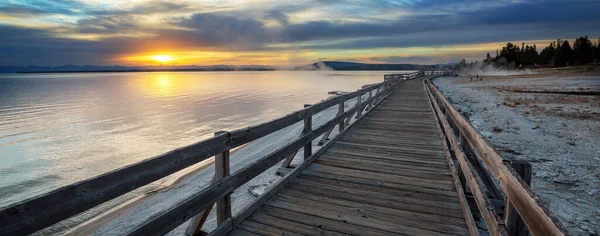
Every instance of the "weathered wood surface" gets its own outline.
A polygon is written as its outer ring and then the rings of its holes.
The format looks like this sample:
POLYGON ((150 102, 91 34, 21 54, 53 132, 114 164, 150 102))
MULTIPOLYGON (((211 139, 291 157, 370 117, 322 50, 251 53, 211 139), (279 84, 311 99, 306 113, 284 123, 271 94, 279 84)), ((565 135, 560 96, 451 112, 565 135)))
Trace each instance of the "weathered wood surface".
POLYGON ((270 199, 236 227, 230 234, 235 235, 255 234, 264 235, 295 235, 299 234, 346 235, 466 235, 469 231, 463 208, 455 187, 455 180, 451 174, 446 155, 421 78, 404 82, 403 84, 332 144, 296 177, 287 184, 270 199))

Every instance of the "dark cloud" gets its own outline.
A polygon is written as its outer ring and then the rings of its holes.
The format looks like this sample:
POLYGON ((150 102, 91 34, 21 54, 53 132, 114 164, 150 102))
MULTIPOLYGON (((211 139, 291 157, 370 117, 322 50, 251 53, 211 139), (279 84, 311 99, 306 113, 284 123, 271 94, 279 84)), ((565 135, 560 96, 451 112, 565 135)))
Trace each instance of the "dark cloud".
POLYGON ((289 21, 287 14, 281 11, 271 11, 267 13, 267 19, 272 19, 277 21, 281 24, 283 25, 287 25, 289 21))
POLYGON ((574 24, 592 22, 600 20, 600 14, 597 13, 600 8, 600 1, 538 1, 536 2, 527 2, 519 4, 512 4, 496 8, 486 9, 480 11, 468 13, 464 16, 468 21, 486 25, 508 24, 519 25, 524 25, 532 23, 540 23, 549 26, 556 23, 564 23, 568 22, 574 24))
POLYGON ((262 22, 249 18, 240 18, 212 13, 202 13, 200 14, 195 14, 189 18, 180 19, 173 23, 178 26, 187 28, 187 30, 162 30, 160 34, 164 37, 176 41, 193 42, 203 46, 244 47, 259 44, 267 44, 273 41, 276 37, 276 33, 265 28, 262 22))
POLYGON ((426 56, 390 56, 386 57, 372 57, 368 59, 375 62, 386 63, 392 63, 396 64, 405 63, 418 63, 426 61, 430 61, 436 59, 436 57, 426 56))

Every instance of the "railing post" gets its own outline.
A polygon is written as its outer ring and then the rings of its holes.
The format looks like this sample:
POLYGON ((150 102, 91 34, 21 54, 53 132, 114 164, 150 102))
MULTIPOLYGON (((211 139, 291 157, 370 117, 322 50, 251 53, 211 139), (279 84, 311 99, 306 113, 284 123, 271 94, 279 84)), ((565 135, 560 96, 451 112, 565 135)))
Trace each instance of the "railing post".
MULTIPOLYGON (((527 226, 525 224, 519 214, 514 207, 507 197, 505 208, 505 223, 508 235, 513 236, 527 236, 528 234, 527 226)), ((511 164, 514 169, 516 173, 518 173, 527 185, 531 186, 531 178, 532 174, 530 162, 524 161, 512 160, 511 164)))
POLYGON ((359 118, 362 112, 362 106, 361 102, 363 94, 361 94, 357 96, 357 104, 356 106, 358 107, 357 112, 356 118, 359 118))
MULTIPOLYGON (((305 135, 310 133, 311 131, 312 133, 312 114, 310 115, 304 119, 304 128, 302 134, 305 135)), ((312 154, 312 141, 310 142, 304 146, 304 160, 308 159, 312 154)), ((305 104, 304 107, 306 108, 311 106, 311 104, 305 104)))
MULTIPOLYGON (((215 156, 215 179, 217 183, 219 181, 230 175, 230 166, 229 157, 230 153, 228 149, 222 153, 215 156)), ((226 220, 231 217, 231 194, 229 193, 223 197, 223 199, 217 201, 217 207, 216 211, 217 215, 217 223, 219 226, 226 220)), ((223 131, 215 132, 215 136, 221 135, 228 132, 223 131)))
MULTIPOLYGON (((372 91, 374 90, 370 90, 369 93, 369 95, 367 99, 368 100, 372 98, 372 91)), ((367 108, 366 109, 367 111, 371 109, 371 107, 372 103, 368 103, 370 104, 367 104, 367 108)))
MULTIPOLYGON (((344 114, 344 101, 339 102, 338 113, 340 115, 344 114)), ((340 133, 341 132, 345 129, 345 126, 344 119, 341 119, 338 125, 338 129, 340 133)))

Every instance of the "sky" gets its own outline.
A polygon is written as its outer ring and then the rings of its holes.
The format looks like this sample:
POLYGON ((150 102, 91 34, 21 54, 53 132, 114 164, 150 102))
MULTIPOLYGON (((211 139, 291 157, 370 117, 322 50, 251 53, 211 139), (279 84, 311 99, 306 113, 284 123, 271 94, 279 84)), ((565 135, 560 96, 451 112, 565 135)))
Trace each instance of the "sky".
POLYGON ((596 0, 455 0, 282 0, 276 1, 254 0, 171 0, 165 1, 127 0, 0 0, 0 66, 23 66, 27 65, 56 66, 68 64, 85 65, 115 65, 138 66, 169 65, 272 65, 276 66, 299 65, 325 60, 337 60, 373 63, 399 63, 432 64, 456 62, 463 58, 470 61, 483 59, 488 51, 492 55, 507 42, 537 44, 538 51, 556 38, 569 39, 587 35, 595 42, 600 34, 600 1, 596 0))

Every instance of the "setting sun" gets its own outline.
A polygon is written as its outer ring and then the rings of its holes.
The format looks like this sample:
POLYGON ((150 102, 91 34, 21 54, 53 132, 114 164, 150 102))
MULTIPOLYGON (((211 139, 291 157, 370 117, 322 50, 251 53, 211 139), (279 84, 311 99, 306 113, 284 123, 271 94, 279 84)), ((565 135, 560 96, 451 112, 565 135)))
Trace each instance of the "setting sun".
POLYGON ((174 60, 174 58, 168 55, 155 55, 150 57, 152 58, 152 59, 161 63, 164 63, 174 60))

